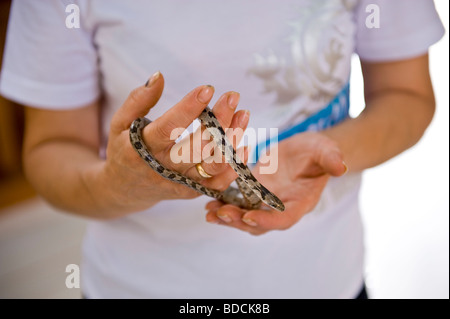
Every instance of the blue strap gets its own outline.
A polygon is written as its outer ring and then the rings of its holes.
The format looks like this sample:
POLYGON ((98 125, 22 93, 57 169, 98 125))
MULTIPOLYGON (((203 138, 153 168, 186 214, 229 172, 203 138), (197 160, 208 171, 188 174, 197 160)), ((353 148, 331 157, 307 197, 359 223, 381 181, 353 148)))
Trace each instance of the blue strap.
POLYGON ((349 82, 344 87, 332 100, 329 104, 319 111, 306 119, 302 122, 294 125, 284 130, 276 136, 258 144, 255 149, 251 163, 256 163, 259 159, 266 148, 270 146, 271 143, 276 143, 293 136, 293 135, 307 131, 319 131, 330 127, 342 121, 348 117, 349 111, 349 82))

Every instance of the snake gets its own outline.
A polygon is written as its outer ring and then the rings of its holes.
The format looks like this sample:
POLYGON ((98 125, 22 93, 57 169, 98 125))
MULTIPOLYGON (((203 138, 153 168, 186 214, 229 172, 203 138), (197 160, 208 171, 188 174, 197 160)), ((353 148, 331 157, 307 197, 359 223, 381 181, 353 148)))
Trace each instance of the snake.
POLYGON ((259 209, 263 203, 276 210, 281 212, 285 210, 285 206, 279 198, 260 183, 254 176, 248 167, 238 157, 232 145, 226 136, 224 130, 216 117, 210 108, 207 105, 198 117, 201 123, 210 134, 217 148, 219 149, 226 161, 237 174, 236 183, 238 188, 230 186, 224 191, 220 191, 209 188, 194 180, 175 171, 169 169, 164 166, 154 157, 149 149, 144 142, 142 136, 142 129, 152 121, 145 117, 140 117, 134 120, 131 125, 129 131, 129 137, 133 148, 144 161, 157 173, 162 177, 166 179, 186 186, 200 193, 218 200, 224 203, 234 205, 244 209, 250 210, 259 209))

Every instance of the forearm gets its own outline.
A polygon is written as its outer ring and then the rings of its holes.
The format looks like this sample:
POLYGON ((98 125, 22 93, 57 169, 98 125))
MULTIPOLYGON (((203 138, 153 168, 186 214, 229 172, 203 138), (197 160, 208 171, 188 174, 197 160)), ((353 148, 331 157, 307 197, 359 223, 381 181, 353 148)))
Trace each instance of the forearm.
POLYGON ((104 219, 118 217, 135 210, 135 206, 127 204, 126 199, 112 189, 112 183, 107 181, 108 177, 104 172, 105 162, 98 157, 96 150, 76 141, 62 139, 46 141, 30 149, 25 153, 23 162, 26 176, 38 193, 54 206, 69 212, 89 217, 104 219))
POLYGON ((357 118, 348 120, 323 132, 329 137, 337 142, 343 152, 346 163, 351 171, 358 171, 378 165, 386 161, 412 146, 420 139, 432 119, 434 112, 434 98, 426 97, 411 91, 403 90, 389 90, 375 95, 368 99, 366 108, 357 118))

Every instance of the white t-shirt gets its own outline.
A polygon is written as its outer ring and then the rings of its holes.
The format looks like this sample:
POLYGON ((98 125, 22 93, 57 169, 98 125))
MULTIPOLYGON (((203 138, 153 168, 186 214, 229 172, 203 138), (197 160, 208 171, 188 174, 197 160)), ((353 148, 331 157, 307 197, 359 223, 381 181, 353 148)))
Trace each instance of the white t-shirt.
MULTIPOLYGON (((283 130, 302 122, 328 105, 348 83, 351 55, 355 52, 366 61, 386 61, 409 58, 426 53, 429 46, 439 40, 444 31, 431 0, 349 0, 223 1, 158 1, 136 0, 44 1, 22 0, 13 2, 1 78, 0 88, 3 95, 25 105, 55 110, 81 107, 103 95, 103 135, 105 144, 110 120, 132 89, 145 83, 150 74, 160 69, 167 80, 163 97, 148 117, 157 118, 198 84, 213 84, 216 89, 216 98, 226 91, 234 90, 241 93, 241 107, 251 110, 251 127, 277 127, 283 130), (76 3, 80 9, 80 28, 66 28, 66 5, 76 3), (376 4, 380 10, 375 12, 370 4, 376 4)), ((275 231, 255 237, 235 229, 206 223, 204 205, 209 199, 163 201, 150 209, 111 221, 93 221, 88 228, 83 248, 82 289, 88 298, 131 297, 162 298, 351 298, 356 296, 363 284, 363 232, 358 210, 359 174, 349 174, 343 177, 331 179, 315 209, 287 231, 275 231)))

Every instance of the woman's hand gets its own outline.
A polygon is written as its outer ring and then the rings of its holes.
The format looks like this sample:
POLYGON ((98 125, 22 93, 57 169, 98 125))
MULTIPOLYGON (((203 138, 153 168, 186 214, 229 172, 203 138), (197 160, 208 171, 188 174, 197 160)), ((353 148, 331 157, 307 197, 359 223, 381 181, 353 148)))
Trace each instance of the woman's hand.
MULTIPOLYGON (((107 158, 100 177, 118 202, 133 211, 147 208, 160 200, 193 198, 199 196, 199 193, 185 186, 164 179, 149 167, 138 155, 132 147, 129 141, 129 128, 133 120, 146 114, 157 102, 163 90, 164 80, 161 74, 156 73, 146 86, 135 89, 114 116, 112 120, 107 151, 107 158)), ((214 90, 212 86, 202 86, 195 89, 188 94, 178 103, 143 129, 143 138, 145 143, 157 160, 168 169, 174 170, 199 182, 208 187, 224 191, 237 176, 227 163, 201 163, 204 170, 214 177, 207 179, 203 179, 196 170, 194 162, 176 164, 170 159, 171 148, 175 143, 172 131, 187 128, 198 116, 211 100, 214 90)), ((224 128, 246 128, 248 121, 248 113, 243 111, 235 112, 239 99, 239 94, 235 92, 228 92, 221 96, 212 110, 224 128)), ((194 138, 191 133, 190 140, 191 159, 193 153, 202 154, 202 148, 210 141, 203 141, 197 145, 192 142, 194 138)))
POLYGON ((272 230, 285 230, 297 223, 301 218, 315 207, 330 176, 340 176, 346 173, 347 169, 341 152, 334 141, 320 133, 313 133, 307 132, 292 137, 278 144, 278 170, 273 174, 259 175, 260 164, 258 163, 253 172, 256 178, 265 186, 276 194, 284 203, 287 209, 283 212, 273 210, 263 209, 247 211, 232 205, 225 205, 217 201, 213 201, 207 204, 208 212, 206 216, 206 221, 236 228, 254 235, 260 235, 272 230))
MULTIPOLYGON (((39 193, 53 205, 70 212, 101 219, 118 217, 150 207, 159 201, 167 199, 192 198, 200 194, 185 186, 166 180, 156 173, 143 161, 132 147, 129 138, 129 127, 136 118, 146 115, 160 98, 164 85, 164 80, 162 74, 156 73, 148 83, 134 90, 112 118, 106 153, 106 160, 99 158, 99 150, 101 146, 100 103, 95 102, 83 107, 63 111, 59 111, 30 107, 26 107, 26 124, 24 144, 24 166, 28 179, 39 193)), ((154 121, 143 129, 143 137, 146 144, 156 158, 166 167, 179 172, 215 189, 225 189, 236 176, 228 164, 202 163, 203 169, 213 177, 206 180, 201 179, 193 162, 176 164, 171 161, 170 151, 174 143, 173 129, 186 128, 202 111, 210 101, 215 90, 209 86, 201 86, 190 92, 178 103, 157 119, 150 117, 154 121)), ((248 113, 243 111, 235 112, 239 99, 239 93, 229 92, 221 96, 215 105, 213 111, 224 128, 245 128, 248 122, 248 113)), ((204 141, 195 148, 190 149, 191 153, 202 152, 203 146, 210 141, 204 141)))

